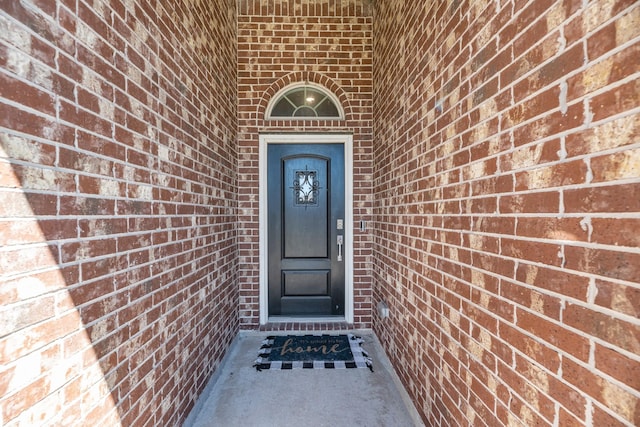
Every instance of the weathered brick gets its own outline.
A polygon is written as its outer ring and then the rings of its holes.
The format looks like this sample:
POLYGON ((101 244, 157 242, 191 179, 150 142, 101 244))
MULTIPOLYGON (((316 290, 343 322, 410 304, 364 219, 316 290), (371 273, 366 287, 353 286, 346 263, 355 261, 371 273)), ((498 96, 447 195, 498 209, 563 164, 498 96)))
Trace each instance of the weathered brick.
POLYGON ((549 191, 548 192, 526 193, 521 193, 513 195, 509 195, 501 196, 499 200, 500 212, 505 214, 516 213, 539 213, 554 213, 559 211, 559 195, 557 192, 549 191))
POLYGON ((537 413, 541 414, 548 422, 552 421, 554 416, 554 410, 552 407, 551 400, 548 396, 548 390, 541 390, 535 386, 543 385, 532 376, 532 365, 519 356, 515 370, 500 363, 498 364, 499 372, 499 378, 503 381, 520 396, 527 396, 527 401, 537 413))
POLYGON ((601 313, 586 307, 575 304, 568 304, 563 310, 563 322, 568 325, 585 332, 592 336, 608 342, 618 347, 635 354, 640 353, 640 327, 626 321, 607 314, 601 313))
POLYGON ((556 320, 560 320, 561 304, 559 300, 551 296, 509 281, 503 280, 500 287, 500 295, 507 299, 516 303, 524 307, 539 313, 545 316, 556 320))
MULTIPOLYGON (((588 233, 582 225, 580 218, 545 218, 527 217, 525 218, 519 218, 517 222, 516 233, 519 236, 533 238, 537 238, 555 240, 561 239, 562 240, 581 241, 585 242, 588 241, 588 233)), ((530 245, 533 249, 534 244, 530 245)))
POLYGON ((520 263, 518 267, 515 275, 518 281, 574 298, 582 300, 586 300, 589 282, 587 278, 572 274, 565 270, 551 269, 547 267, 524 263, 520 263))
MULTIPOLYGON (((605 379, 581 365, 568 358, 564 358, 562 364, 562 378, 599 402, 607 408, 615 413, 628 423, 635 424, 639 416, 636 405, 637 397, 616 384, 605 379)), ((597 419, 604 419, 608 418, 605 414, 597 415, 597 419)))
POLYGON ((637 100, 640 96, 640 82, 636 79, 625 84, 593 97, 590 101, 591 110, 593 115, 593 120, 602 120, 610 117, 615 114, 620 114, 637 107, 637 100))
POLYGON ((598 344, 595 350, 595 365, 597 369, 626 384, 635 390, 640 389, 640 362, 624 355, 615 349, 606 347, 598 344))
POLYGON ((629 286, 612 282, 607 280, 597 279, 595 285, 597 292, 594 297, 594 303, 602 307, 614 310, 620 313, 627 314, 633 317, 640 317, 640 289, 633 286, 629 286))
POLYGON ((580 187, 569 190, 564 190, 564 204, 566 212, 577 213, 627 213, 640 211, 640 184, 633 183, 604 186, 592 186, 580 187))
POLYGON ((636 73, 640 70, 640 64, 633 60, 640 54, 640 44, 636 43, 608 57, 602 59, 583 71, 568 79, 568 101, 582 97, 594 91, 598 90, 622 80, 636 73))
POLYGON ((563 325, 557 322, 545 320, 541 317, 523 310, 518 309, 516 313, 517 321, 517 326, 541 339, 581 360, 586 361, 589 356, 589 343, 588 339, 568 329, 563 325))
POLYGON ((581 67, 585 61, 583 49, 581 45, 576 45, 554 58, 549 61, 551 62, 546 63, 534 72, 530 77, 526 78, 521 82, 515 85, 514 90, 514 99, 517 101, 524 99, 535 92, 552 84, 568 74, 581 67))
POLYGON ((600 276, 604 278, 633 281, 640 275, 640 255, 636 253, 610 250, 605 251, 588 248, 572 246, 567 246, 564 252, 566 261, 565 266, 568 269, 579 271, 600 276))

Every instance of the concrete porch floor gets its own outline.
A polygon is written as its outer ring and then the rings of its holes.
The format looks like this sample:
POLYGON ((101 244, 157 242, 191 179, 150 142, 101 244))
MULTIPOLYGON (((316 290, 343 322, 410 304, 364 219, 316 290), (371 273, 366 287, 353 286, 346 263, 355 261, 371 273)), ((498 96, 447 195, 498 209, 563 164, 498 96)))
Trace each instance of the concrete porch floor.
MULTIPOLYGON (((287 334, 283 332, 241 332, 236 338, 222 364, 207 386, 185 422, 184 427, 241 426, 315 427, 326 426, 338 427, 345 426, 391 426, 406 427, 423 425, 407 394, 393 370, 373 332, 369 331, 351 332, 364 338, 363 347, 373 359, 374 373, 367 369, 319 369, 265 370, 258 372, 253 366, 263 339, 268 335, 287 334)), ((311 332, 287 332, 291 334, 306 334, 311 332)), ((341 331, 328 333, 347 333, 341 331)))

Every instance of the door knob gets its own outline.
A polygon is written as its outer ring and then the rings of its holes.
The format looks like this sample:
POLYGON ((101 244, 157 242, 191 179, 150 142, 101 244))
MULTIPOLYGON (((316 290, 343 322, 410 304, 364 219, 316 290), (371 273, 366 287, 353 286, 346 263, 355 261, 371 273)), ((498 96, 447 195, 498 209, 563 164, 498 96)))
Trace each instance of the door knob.
POLYGON ((338 252, 337 261, 341 262, 342 260, 342 249, 344 241, 343 235, 338 235, 337 238, 338 252))

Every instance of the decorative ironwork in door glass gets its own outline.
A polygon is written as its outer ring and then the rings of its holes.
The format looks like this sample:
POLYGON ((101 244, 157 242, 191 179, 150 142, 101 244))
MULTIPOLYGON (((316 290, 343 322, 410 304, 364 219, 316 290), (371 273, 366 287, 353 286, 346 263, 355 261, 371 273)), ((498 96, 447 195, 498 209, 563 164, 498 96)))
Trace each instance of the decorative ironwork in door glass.
POLYGON ((295 171, 295 176, 293 184, 294 198, 296 205, 304 206, 317 205, 318 201, 318 191, 320 188, 317 178, 317 171, 310 171, 306 169, 303 171, 295 171))

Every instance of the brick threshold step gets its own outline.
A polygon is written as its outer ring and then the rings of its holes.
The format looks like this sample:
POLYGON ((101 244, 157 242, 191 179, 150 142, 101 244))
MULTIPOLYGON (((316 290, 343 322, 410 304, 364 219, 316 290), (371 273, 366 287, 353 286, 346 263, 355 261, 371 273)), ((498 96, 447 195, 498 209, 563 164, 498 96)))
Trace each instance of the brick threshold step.
POLYGON ((258 331, 294 331, 298 332, 315 331, 343 331, 355 329, 353 324, 351 324, 344 322, 274 322, 259 326, 258 331))

